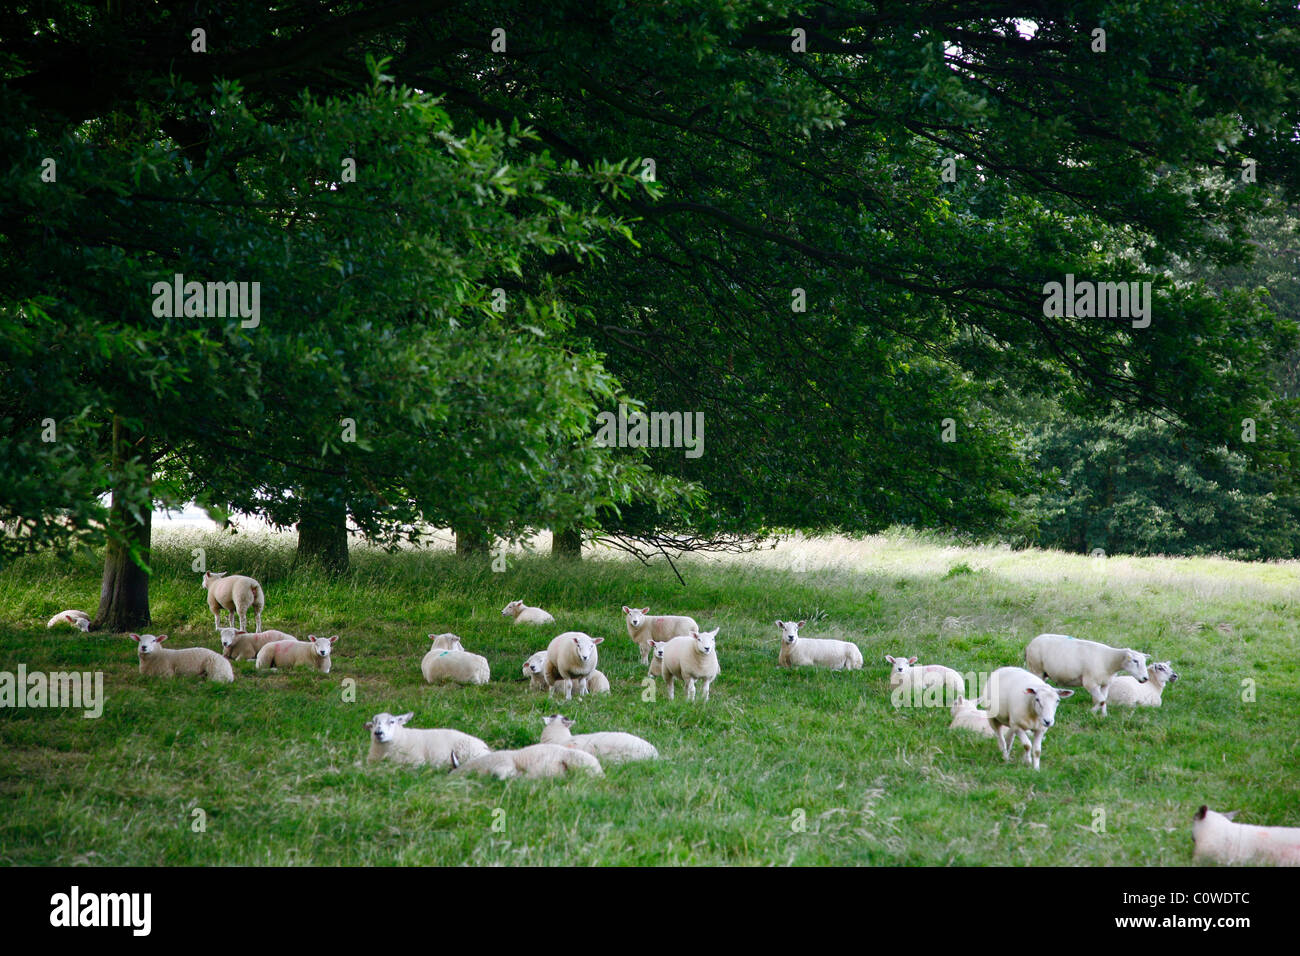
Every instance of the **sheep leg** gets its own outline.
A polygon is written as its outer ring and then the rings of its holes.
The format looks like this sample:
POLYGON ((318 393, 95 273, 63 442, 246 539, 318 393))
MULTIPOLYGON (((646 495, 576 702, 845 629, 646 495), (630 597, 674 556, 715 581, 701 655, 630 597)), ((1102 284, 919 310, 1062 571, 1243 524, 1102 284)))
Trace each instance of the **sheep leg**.
POLYGON ((1004 761, 1009 761, 1010 757, 1010 746, 1013 733, 1012 729, 1008 726, 999 724, 994 727, 995 732, 1000 751, 1004 757, 1004 761))
POLYGON ((1026 730, 1017 730, 1016 736, 1024 748, 1024 757, 1027 764, 1033 765, 1034 763, 1032 752, 1033 746, 1029 735, 1026 730))
POLYGON ((1047 729, 1041 727, 1034 735, 1032 743, 1032 766, 1036 771, 1040 769, 1041 745, 1047 729))
MULTIPOLYGON (((1103 718, 1108 715, 1107 705, 1110 686, 1110 681, 1106 683, 1098 686, 1098 691, 1100 695, 1100 714, 1103 718)), ((1139 685, 1139 690, 1142 690, 1141 685, 1139 685)))
POLYGON ((674 676, 665 672, 663 675, 667 689, 667 695, 670 700, 674 699, 675 689, 675 681, 674 676))
POLYGON ((1089 680, 1084 682, 1084 688, 1088 691, 1094 702, 1093 706, 1091 709, 1093 713, 1101 712, 1101 716, 1105 716, 1105 708, 1106 694, 1097 683, 1089 680))
POLYGON ((695 678, 691 677, 685 677, 686 689, 686 699, 689 701, 694 701, 696 697, 696 685, 695 678))
POLYGON ((638 647, 640 654, 640 663, 643 665, 648 665, 649 659, 649 645, 644 643, 638 643, 638 647))
POLYGON ((703 701, 708 702, 709 698, 710 689, 712 678, 702 680, 703 701))
POLYGON ((261 614, 261 609, 262 608, 258 607, 255 612, 256 620, 255 627, 256 631, 260 633, 262 629, 261 614))

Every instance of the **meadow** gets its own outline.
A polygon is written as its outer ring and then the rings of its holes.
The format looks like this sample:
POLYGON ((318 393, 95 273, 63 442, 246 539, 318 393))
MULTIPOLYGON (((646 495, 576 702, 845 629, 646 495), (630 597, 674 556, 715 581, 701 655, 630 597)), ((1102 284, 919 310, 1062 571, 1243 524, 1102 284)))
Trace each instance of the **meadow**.
POLYGON ((103 671, 107 699, 99 719, 62 709, 0 709, 0 863, 7 865, 503 864, 618 865, 1185 865, 1191 862, 1191 818, 1199 804, 1240 812, 1239 822, 1300 826, 1300 562, 1252 564, 1215 559, 1101 558, 958 544, 927 533, 787 541, 772 551, 680 561, 684 587, 662 561, 650 567, 610 555, 589 556, 579 564, 516 552, 504 572, 436 550, 391 554, 355 547, 350 573, 338 578, 294 566, 291 536, 157 531, 150 633, 171 635, 169 646, 218 645, 191 549, 205 547, 209 568, 254 575, 268 594, 263 624, 304 636, 340 634, 332 673, 264 673, 238 662, 234 685, 142 678, 130 639, 44 628, 47 618, 65 608, 96 609, 100 567, 95 555, 29 557, 0 573, 0 671, 103 671), (1092 715, 1086 691, 1065 701, 1044 743, 1041 772, 1002 760, 992 739, 947 730, 947 709, 892 707, 884 654, 907 654, 969 672, 1022 663, 1025 643, 1044 630, 1126 645, 1172 662, 1181 679, 1166 690, 1164 706, 1092 715), (418 727, 450 726, 478 735, 498 749, 537 742, 544 715, 560 711, 576 719, 575 733, 622 729, 658 746, 660 761, 609 766, 604 777, 532 781, 452 778, 436 769, 367 764, 367 722, 376 712, 409 712, 418 727), (722 673, 707 704, 649 695, 620 611, 624 603, 693 616, 706 628, 717 628, 722 673), (524 658, 567 628, 601 637, 600 666, 614 685, 610 694, 556 703, 531 690, 519 671, 524 658), (803 636, 854 640, 867 660, 862 672, 790 671, 777 667, 777 619, 807 619, 803 636), (430 687, 418 670, 430 634, 449 630, 490 661, 494 679, 482 688, 430 687), (500 609, 516 597, 552 611, 556 627, 513 626, 500 609))

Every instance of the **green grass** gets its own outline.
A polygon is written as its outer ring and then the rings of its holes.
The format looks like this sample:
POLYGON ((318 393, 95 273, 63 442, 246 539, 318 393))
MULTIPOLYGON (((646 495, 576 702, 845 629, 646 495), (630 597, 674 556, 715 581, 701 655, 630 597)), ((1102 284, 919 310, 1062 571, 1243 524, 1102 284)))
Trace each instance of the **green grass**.
POLYGON ((1211 560, 1090 558, 955 545, 924 534, 803 542, 747 557, 684 562, 685 589, 668 570, 610 558, 569 565, 518 555, 504 574, 437 552, 386 554, 357 549, 351 573, 339 580, 293 569, 291 540, 168 532, 159 535, 150 632, 171 634, 173 646, 217 644, 190 548, 205 546, 211 567, 258 576, 268 595, 264 625, 298 634, 340 634, 333 673, 267 674, 240 662, 234 685, 143 679, 130 640, 44 628, 47 617, 69 606, 95 610, 99 568, 92 556, 27 558, 0 575, 0 670, 103 670, 107 700, 100 720, 67 710, 0 709, 0 864, 584 864, 1165 865, 1191 862, 1190 818, 1198 805, 1240 810, 1242 822, 1300 826, 1300 566, 1211 560), (968 673, 1021 662, 1025 642, 1045 630, 1134 646, 1172 660, 1183 678, 1166 692, 1165 707, 1091 716, 1086 692, 1065 702, 1044 746, 1041 772, 1002 761, 992 740, 948 731, 946 710, 892 708, 882 654, 906 652, 968 673), (605 778, 507 782, 454 778, 435 770, 366 764, 366 722, 374 713, 415 711, 414 726, 456 726, 503 748, 537 741, 543 715, 559 709, 576 719, 575 733, 617 728, 646 737, 661 750, 661 761, 608 767, 605 778), (719 633, 722 672, 708 704, 642 699, 643 669, 621 623, 623 603, 690 615, 719 633), (519 666, 561 628, 602 636, 600 664, 614 693, 559 706, 528 690, 519 666), (810 619, 805 634, 856 639, 868 663, 861 672, 784 671, 776 666, 776 618, 810 619), (418 671, 428 632, 453 631, 492 664, 493 681, 478 688, 429 688, 418 671), (559 628, 513 627, 499 609, 520 596, 553 612, 559 628), (1255 702, 1241 700, 1245 678, 1255 681, 1255 702), (196 807, 206 815, 206 831, 192 830, 196 807), (355 679, 355 703, 343 699, 346 678, 355 679))

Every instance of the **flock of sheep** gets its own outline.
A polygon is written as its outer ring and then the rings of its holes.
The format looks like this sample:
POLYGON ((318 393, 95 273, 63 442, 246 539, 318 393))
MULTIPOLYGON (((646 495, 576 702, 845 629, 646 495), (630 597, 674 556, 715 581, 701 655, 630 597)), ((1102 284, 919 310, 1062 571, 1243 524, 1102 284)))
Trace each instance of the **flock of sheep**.
MULTIPOLYGON (((1004 760, 1010 760, 1013 738, 1023 744, 1026 763, 1039 770, 1043 737, 1055 722, 1058 704, 1080 686, 1091 694, 1094 713, 1105 718, 1108 704, 1160 707, 1164 688, 1178 679, 1169 661, 1149 664, 1144 653, 1058 634, 1040 634, 1025 647, 1025 667, 1003 666, 988 676, 977 702, 967 698, 964 675, 942 664, 916 665, 917 658, 886 656, 894 704, 948 704, 952 718, 950 729, 974 731, 995 738, 1004 760)), ((556 713, 545 718, 539 744, 495 752, 477 737, 452 729, 419 729, 406 726, 413 714, 393 715, 384 711, 365 724, 370 734, 369 759, 439 767, 458 774, 481 773, 500 778, 557 776, 576 771, 603 774, 602 763, 659 758, 654 745, 621 731, 572 735, 572 720, 556 713)), ((221 683, 235 680, 231 661, 254 660, 256 669, 306 665, 328 674, 334 637, 299 640, 284 632, 260 629, 266 595, 254 578, 206 572, 202 580, 223 652, 196 647, 173 650, 161 647, 167 635, 129 635, 138 643, 140 673, 152 676, 198 675, 221 683), (246 631, 248 613, 255 615, 255 631, 246 631), (221 611, 228 612, 227 626, 222 628, 221 611)), ((662 678, 672 700, 676 681, 684 682, 687 700, 708 699, 711 685, 720 675, 716 639, 719 629, 704 632, 690 616, 649 615, 649 608, 622 608, 626 627, 650 676, 662 678)), ((1225 863, 1268 863, 1300 866, 1300 828, 1248 826, 1201 806, 1192 823, 1196 858, 1225 863)), ((568 630, 528 657, 521 670, 533 689, 566 697, 610 692, 610 682, 597 668, 600 638, 568 630)), ((777 621, 780 666, 854 670, 863 668, 862 651, 850 641, 800 637, 804 622, 777 621)), ((430 635, 432 646, 420 664, 429 683, 485 684, 490 678, 488 659, 465 650, 456 634, 430 635)), ((553 615, 516 599, 501 611, 517 624, 554 625, 553 615)), ((64 611, 46 625, 65 624, 87 631, 90 618, 81 611, 64 611)))

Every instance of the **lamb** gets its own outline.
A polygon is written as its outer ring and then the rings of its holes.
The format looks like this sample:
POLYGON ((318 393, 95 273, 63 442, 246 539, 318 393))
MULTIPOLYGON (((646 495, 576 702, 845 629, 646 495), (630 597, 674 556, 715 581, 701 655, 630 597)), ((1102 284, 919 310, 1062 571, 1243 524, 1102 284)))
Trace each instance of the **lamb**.
POLYGON ((92 619, 86 612, 74 609, 63 611, 51 618, 47 624, 47 628, 53 628, 59 624, 65 624, 88 633, 92 619))
POLYGON ((221 630, 220 610, 227 610, 229 619, 228 624, 233 627, 235 613, 239 614, 239 629, 246 631, 246 614, 251 608, 255 613, 255 632, 261 632, 261 614, 264 609, 265 595, 259 583, 251 577, 236 575, 227 577, 225 572, 216 573, 208 571, 203 576, 202 587, 208 591, 208 605, 214 616, 216 630, 221 630))
POLYGON ((296 640, 295 636, 278 630, 269 630, 257 633, 247 633, 232 627, 220 629, 220 640, 222 647, 222 656, 232 660, 255 660, 262 647, 271 642, 285 640, 296 640))
POLYGON ((1025 748, 1025 758, 1035 771, 1040 769, 1041 744, 1046 732, 1054 723, 1059 700, 1073 695, 1073 690, 1052 688, 1032 673, 1019 667, 1002 667, 993 672, 985 686, 980 702, 988 710, 988 719, 1005 760, 1010 760, 1012 736, 1017 736, 1025 748))
POLYGON ((675 680, 679 678, 685 682, 687 700, 694 700, 696 696, 696 680, 702 681, 703 700, 708 702, 711 684, 720 675, 720 667, 716 653, 716 636, 721 628, 703 634, 693 630, 689 635, 675 637, 665 644, 661 674, 666 682, 669 700, 674 698, 675 680))
POLYGON ((208 648, 196 647, 177 649, 167 649, 160 646, 169 636, 130 633, 130 637, 138 643, 139 670, 142 675, 162 677, 183 676, 202 676, 219 683, 232 683, 234 679, 233 669, 229 661, 208 648))
POLYGON ((951 703, 965 696, 966 690, 964 677, 952 668, 936 664, 914 667, 917 657, 904 658, 887 655, 883 659, 891 665, 890 686, 893 691, 891 699, 895 707, 951 703))
POLYGON ((1121 705, 1161 707, 1162 693, 1166 686, 1179 679, 1179 675, 1173 671, 1170 661, 1153 663, 1147 668, 1148 682, 1142 685, 1128 675, 1116 675, 1111 683, 1107 701, 1121 705))
POLYGON ((1148 682, 1146 656, 1127 648, 1115 648, 1108 645, 1058 634, 1040 634, 1031 641, 1025 651, 1026 668, 1032 673, 1066 686, 1081 686, 1088 690, 1094 701, 1092 712, 1107 716, 1107 698, 1114 675, 1121 670, 1133 676, 1139 684, 1148 682))
POLYGON ((543 650, 533 654, 523 663, 523 676, 530 679, 530 689, 545 691, 549 688, 545 675, 545 665, 547 652, 543 650))
POLYGON ((699 632, 699 627, 693 618, 685 616, 648 616, 649 608, 633 609, 623 605, 622 611, 626 616, 626 624, 629 636, 639 647, 641 664, 648 665, 651 640, 666 642, 677 636, 687 635, 693 632, 699 632))
POLYGON ((1205 860, 1225 864, 1272 864, 1280 866, 1300 866, 1300 827, 1260 826, 1231 822, 1237 811, 1224 814, 1213 811, 1203 804, 1195 814, 1193 824, 1194 860, 1205 860))
POLYGON ((581 769, 596 775, 604 775, 599 760, 591 754, 579 749, 543 743, 529 746, 517 750, 495 751, 462 764, 453 752, 451 759, 453 772, 460 774, 481 773, 491 775, 502 780, 517 776, 533 778, 558 776, 581 769))
POLYGON ((545 676, 553 694, 556 684, 564 682, 565 700, 571 699, 574 683, 578 685, 580 696, 590 690, 590 676, 597 670, 598 653, 597 646, 604 638, 593 638, 583 632, 563 632, 548 644, 545 676))
POLYGON ((521 600, 516 600, 509 603, 502 611, 503 616, 513 616, 515 624, 551 624, 555 623, 553 616, 541 608, 528 606, 521 600))
POLYGON ((331 668, 331 656, 332 646, 338 639, 338 635, 327 638, 309 635, 306 641, 290 640, 274 641, 263 646, 258 652, 255 665, 257 669, 272 668, 284 668, 310 664, 322 673, 329 673, 331 668))
POLYGON ((862 669, 863 659, 860 649, 854 643, 832 639, 818 639, 800 638, 798 632, 806 622, 781 621, 777 620, 776 625, 781 636, 781 647, 778 658, 778 665, 787 667, 812 666, 826 667, 833 670, 850 669, 862 669))
POLYGON ((975 701, 959 697, 950 709, 953 719, 949 726, 950 731, 960 729, 973 731, 985 736, 996 736, 986 711, 979 710, 975 701))
POLYGON ((461 645, 459 638, 452 634, 434 636, 432 648, 424 656, 421 663, 421 670, 425 680, 430 683, 486 684, 490 678, 490 667, 486 658, 466 651, 461 645))
MULTIPOLYGON (((610 684, 606 676, 600 670, 595 670, 587 677, 587 694, 594 694, 609 693, 611 689, 610 684)), ((560 685, 566 682, 562 680, 556 682, 560 685)), ((565 689, 571 691, 572 687, 565 689)), ((572 680, 566 683, 572 684, 572 680)))
POLYGON ((651 649, 651 653, 648 672, 648 676, 653 677, 662 677, 662 668, 664 652, 667 642, 657 642, 652 640, 650 643, 651 649))
POLYGON ((647 741, 634 735, 621 732, 605 732, 577 735, 572 735, 570 729, 574 721, 559 714, 543 717, 544 729, 541 736, 541 742, 579 749, 599 758, 603 763, 631 760, 657 759, 659 755, 657 749, 647 741))
POLYGON ((404 726, 414 715, 410 712, 396 716, 383 711, 364 725, 372 733, 368 761, 375 762, 386 759, 401 763, 451 769, 453 753, 459 762, 467 762, 491 752, 485 741, 453 729, 417 729, 404 726))

